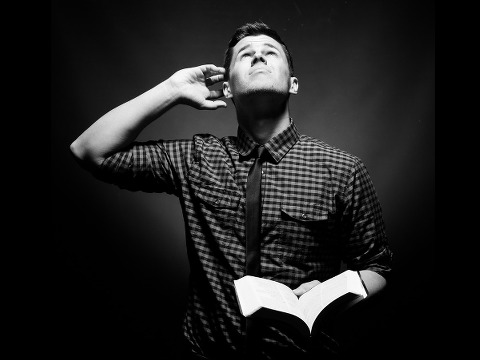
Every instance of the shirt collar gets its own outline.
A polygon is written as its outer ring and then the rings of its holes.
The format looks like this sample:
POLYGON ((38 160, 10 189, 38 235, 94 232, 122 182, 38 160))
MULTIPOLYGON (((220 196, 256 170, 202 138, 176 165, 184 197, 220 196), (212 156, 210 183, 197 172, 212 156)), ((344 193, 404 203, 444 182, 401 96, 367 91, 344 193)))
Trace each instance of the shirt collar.
MULTIPOLYGON (((264 146, 268 151, 275 163, 279 162, 293 146, 298 140, 300 135, 292 119, 290 119, 290 125, 283 131, 268 141, 264 146)), ((237 148, 241 156, 248 157, 254 148, 259 145, 253 140, 238 126, 237 137, 237 148)))

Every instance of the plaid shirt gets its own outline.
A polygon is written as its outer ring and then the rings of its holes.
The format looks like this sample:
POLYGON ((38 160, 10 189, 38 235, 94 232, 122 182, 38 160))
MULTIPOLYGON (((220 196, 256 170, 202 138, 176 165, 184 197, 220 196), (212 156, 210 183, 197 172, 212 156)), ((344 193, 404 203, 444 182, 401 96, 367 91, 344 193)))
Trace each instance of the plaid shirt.
MULTIPOLYGON (((99 178, 131 191, 164 192, 178 196, 185 220, 188 252, 191 269, 187 310, 184 322, 184 334, 196 352, 203 353, 228 353, 233 350, 240 351, 244 332, 244 325, 233 287, 233 280, 245 276, 245 192, 248 172, 254 161, 249 155, 256 145, 240 128, 236 137, 217 138, 211 135, 197 135, 188 140, 137 142, 124 151, 115 154, 104 161, 99 178)), ((305 282, 316 279, 323 281, 339 273, 342 262, 352 270, 370 269, 387 277, 390 270, 391 253, 386 240, 380 205, 366 168, 358 158, 305 135, 300 135, 293 121, 288 128, 265 144, 270 156, 263 165, 262 186, 262 218, 261 269, 262 277, 273 279, 294 288, 305 282)), ((277 348, 284 354, 288 349, 303 354, 308 346, 272 323, 264 328, 263 338, 265 351, 273 354, 277 348)))

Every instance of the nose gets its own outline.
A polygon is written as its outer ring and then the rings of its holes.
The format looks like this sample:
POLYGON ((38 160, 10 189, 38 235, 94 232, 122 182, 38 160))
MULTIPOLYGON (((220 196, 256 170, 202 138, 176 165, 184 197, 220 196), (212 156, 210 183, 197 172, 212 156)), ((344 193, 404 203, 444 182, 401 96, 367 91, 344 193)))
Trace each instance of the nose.
POLYGON ((256 52, 252 58, 251 65, 252 66, 253 66, 259 61, 263 62, 266 66, 267 65, 267 61, 263 54, 259 52, 256 52))

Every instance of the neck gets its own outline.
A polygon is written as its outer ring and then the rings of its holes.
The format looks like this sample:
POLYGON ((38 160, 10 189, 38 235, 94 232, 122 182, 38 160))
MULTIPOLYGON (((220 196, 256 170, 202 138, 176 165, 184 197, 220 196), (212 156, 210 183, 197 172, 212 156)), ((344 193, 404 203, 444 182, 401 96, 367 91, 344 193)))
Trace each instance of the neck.
POLYGON ((261 101, 258 101, 258 94, 254 102, 249 99, 242 99, 239 103, 237 98, 235 102, 238 124, 246 134, 259 144, 263 144, 267 142, 272 138, 287 128, 290 123, 290 115, 288 105, 288 99, 284 99, 280 103, 274 99, 263 98, 261 101))

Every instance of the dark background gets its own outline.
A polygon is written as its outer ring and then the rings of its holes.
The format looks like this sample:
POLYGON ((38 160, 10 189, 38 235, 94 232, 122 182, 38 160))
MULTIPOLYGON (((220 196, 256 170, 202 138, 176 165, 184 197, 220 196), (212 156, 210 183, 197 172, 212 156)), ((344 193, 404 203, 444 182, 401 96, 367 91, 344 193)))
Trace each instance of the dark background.
MULTIPOLYGON (((431 336, 434 330, 433 277, 435 265, 435 10, 433 1, 164 1, 51 1, 51 259, 51 292, 47 294, 50 327, 44 331, 52 355, 87 354, 123 355, 133 348, 143 355, 134 358, 177 358, 189 268, 185 251, 183 222, 177 198, 168 195, 129 192, 98 181, 78 166, 69 153, 69 144, 84 130, 107 111, 151 88, 179 69, 207 63, 223 64, 223 53, 235 28, 247 21, 261 19, 279 32, 293 54, 296 75, 299 79, 299 94, 291 97, 291 113, 300 131, 357 155, 364 161, 373 179, 383 210, 390 243, 395 255, 395 277, 389 290, 373 308, 372 314, 351 331, 354 343, 375 358, 413 354, 428 354, 432 351, 431 336)), ((212 133, 218 136, 236 134, 234 106, 228 101, 228 108, 212 112, 178 106, 145 129, 140 136, 141 140, 161 138, 189 138, 196 133, 212 133)))

